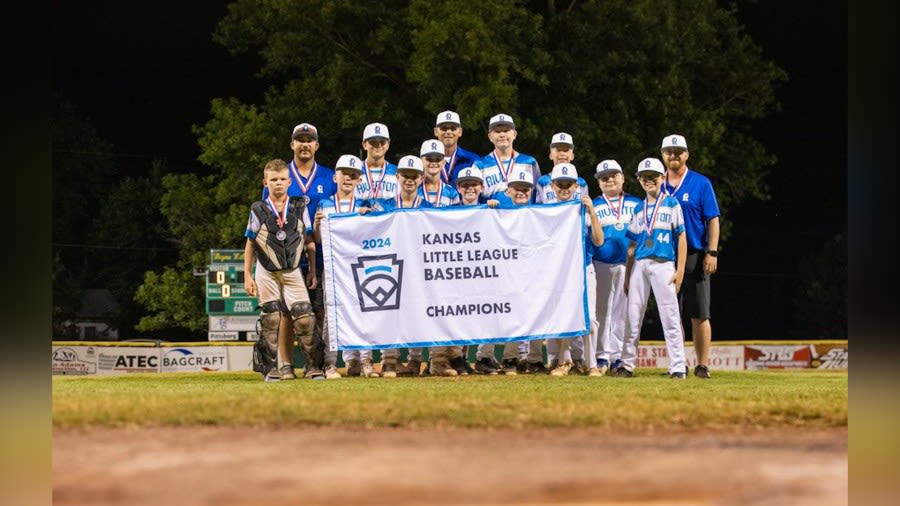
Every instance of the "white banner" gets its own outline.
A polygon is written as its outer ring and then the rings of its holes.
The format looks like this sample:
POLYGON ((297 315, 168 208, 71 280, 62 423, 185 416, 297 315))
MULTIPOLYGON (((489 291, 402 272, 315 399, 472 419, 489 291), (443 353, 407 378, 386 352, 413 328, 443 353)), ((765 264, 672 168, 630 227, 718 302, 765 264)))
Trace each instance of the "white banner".
POLYGON ((509 209, 491 209, 481 206, 428 209, 403 209, 380 215, 331 214, 323 223, 326 311, 331 349, 374 349, 490 343, 579 336, 589 331, 584 260, 585 236, 580 201, 566 203, 509 209))

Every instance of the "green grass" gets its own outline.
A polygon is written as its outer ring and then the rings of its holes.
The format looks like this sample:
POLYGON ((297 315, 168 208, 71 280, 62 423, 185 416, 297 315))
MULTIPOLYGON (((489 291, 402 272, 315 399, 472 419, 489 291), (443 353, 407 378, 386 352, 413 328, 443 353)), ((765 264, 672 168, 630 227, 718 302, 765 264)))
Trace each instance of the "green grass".
POLYGON ((583 427, 640 431, 679 427, 690 429, 724 429, 756 427, 846 427, 848 422, 848 372, 794 371, 715 371, 713 380, 672 381, 661 370, 641 369, 632 379, 540 376, 382 379, 346 378, 335 381, 298 380, 264 384, 258 374, 249 372, 136 374, 124 376, 52 377, 52 410, 54 427, 220 425, 286 425, 496 428, 583 427))

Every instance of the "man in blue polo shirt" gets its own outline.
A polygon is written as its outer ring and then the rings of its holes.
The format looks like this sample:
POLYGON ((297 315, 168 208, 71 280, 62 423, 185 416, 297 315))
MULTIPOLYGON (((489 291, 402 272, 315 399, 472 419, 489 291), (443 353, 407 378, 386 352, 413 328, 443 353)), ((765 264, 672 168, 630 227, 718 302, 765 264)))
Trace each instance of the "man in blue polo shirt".
POLYGON ((720 211, 711 181, 705 176, 688 168, 686 163, 689 157, 688 147, 684 136, 671 134, 663 138, 661 145, 661 154, 667 169, 662 189, 664 193, 675 197, 682 208, 688 248, 683 286, 679 295, 682 318, 690 318, 693 342, 697 358, 694 374, 699 378, 709 379, 709 350, 711 343, 710 304, 710 276, 717 271, 720 211))

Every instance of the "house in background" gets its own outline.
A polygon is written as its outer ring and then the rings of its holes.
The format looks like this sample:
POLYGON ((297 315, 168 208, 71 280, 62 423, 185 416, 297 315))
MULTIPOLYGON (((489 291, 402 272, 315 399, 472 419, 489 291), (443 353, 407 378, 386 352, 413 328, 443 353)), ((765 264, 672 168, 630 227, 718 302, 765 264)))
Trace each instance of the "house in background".
POLYGON ((105 289, 87 289, 82 292, 81 301, 81 306, 74 320, 67 322, 69 326, 74 326, 76 330, 75 334, 79 340, 113 341, 118 340, 119 331, 115 326, 116 318, 120 310, 119 305, 114 299, 110 291, 105 289))

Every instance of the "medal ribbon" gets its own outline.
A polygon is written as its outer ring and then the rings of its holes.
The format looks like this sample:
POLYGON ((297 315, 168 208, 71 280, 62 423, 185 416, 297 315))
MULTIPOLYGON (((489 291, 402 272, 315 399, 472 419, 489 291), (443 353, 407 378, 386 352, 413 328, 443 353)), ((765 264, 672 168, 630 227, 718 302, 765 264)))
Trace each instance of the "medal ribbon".
POLYGON ((618 209, 615 208, 609 199, 603 193, 601 195, 612 213, 613 213, 617 224, 624 209, 624 194, 620 193, 618 197, 619 201, 618 209))
MULTIPOLYGON (((402 197, 399 192, 395 196, 397 208, 404 208, 402 197)), ((415 198, 410 208, 418 208, 421 203, 421 198, 417 193, 415 198)))
POLYGON ((661 206, 662 196, 659 196, 656 200, 654 207, 653 213, 650 220, 648 220, 647 215, 647 209, 649 205, 648 198, 644 198, 643 219, 644 223, 648 236, 652 237, 653 230, 658 213, 661 206))
MULTIPOLYGON (((438 185, 437 189, 433 203, 435 207, 438 207, 439 201, 441 197, 443 188, 445 186, 442 181, 438 181, 438 185)), ((424 183, 423 185, 423 192, 427 199, 428 192, 426 188, 424 183)))
POLYGON ((669 187, 671 187, 668 181, 668 173, 667 173, 663 186, 662 184, 663 195, 667 194, 677 198, 676 194, 683 184, 687 176, 689 168, 688 170, 686 166, 685 171, 680 180, 678 186, 673 189, 669 192, 669 187))
MULTIPOLYGON (((350 198, 349 210, 345 212, 352 212, 354 209, 356 201, 356 196, 354 192, 350 198)), ((338 195, 335 201, 335 205, 338 213, 344 212, 341 204, 342 200, 338 195)))
POLYGON ((453 151, 454 152, 449 161, 445 161, 445 163, 441 173, 441 178, 445 183, 449 183, 453 170, 455 166, 458 148, 453 151))
POLYGON ((287 219, 287 215, 289 207, 289 197, 285 194, 284 204, 282 213, 279 213, 275 204, 270 195, 267 199, 267 203, 277 218, 277 221, 279 228, 283 228, 285 223, 287 219))
POLYGON ((504 179, 504 181, 508 181, 508 177, 513 167, 515 158, 517 154, 513 149, 511 156, 505 170, 500 158, 497 154, 496 150, 492 152, 492 156, 494 157, 504 179))
POLYGON ((386 176, 387 169, 386 162, 382 169, 382 173, 380 178, 377 182, 377 187, 376 182, 372 179, 367 162, 364 162, 364 167, 367 180, 370 186, 371 198, 376 200, 378 194, 382 188, 382 183, 386 176))
POLYGON ((294 160, 292 160, 289 166, 293 175, 297 181, 303 195, 307 195, 310 187, 315 177, 318 167, 317 161, 315 162, 311 171, 308 177, 306 179, 308 183, 304 184, 303 180, 298 168, 294 160))

